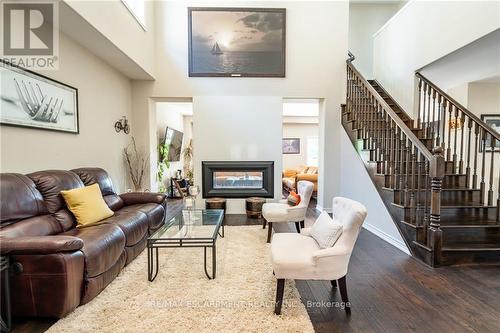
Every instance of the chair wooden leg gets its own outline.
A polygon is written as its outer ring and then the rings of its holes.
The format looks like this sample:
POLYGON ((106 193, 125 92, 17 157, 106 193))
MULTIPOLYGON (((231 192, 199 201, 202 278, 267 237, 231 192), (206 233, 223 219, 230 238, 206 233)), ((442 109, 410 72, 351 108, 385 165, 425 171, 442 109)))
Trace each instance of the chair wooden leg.
POLYGON ((295 226, 298 234, 299 232, 300 234, 301 228, 300 227, 300 223, 299 222, 295 222, 295 226))
POLYGON ((270 243, 272 234, 272 222, 268 222, 268 232, 267 243, 270 243))
POLYGON ((262 226, 264 230, 266 228, 266 224, 267 222, 264 218, 263 221, 263 225, 262 226))
POLYGON ((337 282, 337 280, 331 280, 331 284, 332 288, 336 289, 338 287, 337 282))
POLYGON ((277 282, 276 300, 275 303, 275 310, 274 312, 276 315, 280 315, 282 306, 284 290, 285 279, 278 279, 277 282))
POLYGON ((303 228, 305 227, 305 222, 304 221, 300 221, 300 227, 303 228))
POLYGON ((338 279, 338 283, 340 291, 342 302, 346 303, 345 304, 345 310, 347 315, 350 315, 351 313, 350 304, 348 299, 346 281, 346 276, 342 277, 343 278, 338 279))

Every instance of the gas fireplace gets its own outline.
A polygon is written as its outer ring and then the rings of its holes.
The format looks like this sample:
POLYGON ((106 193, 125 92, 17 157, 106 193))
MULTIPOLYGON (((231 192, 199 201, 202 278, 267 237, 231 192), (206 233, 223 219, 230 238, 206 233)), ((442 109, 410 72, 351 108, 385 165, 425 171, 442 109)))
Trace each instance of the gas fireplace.
POLYGON ((270 161, 204 161, 202 164, 202 190, 204 198, 216 197, 235 198, 243 198, 255 196, 264 197, 274 197, 274 162, 270 161))

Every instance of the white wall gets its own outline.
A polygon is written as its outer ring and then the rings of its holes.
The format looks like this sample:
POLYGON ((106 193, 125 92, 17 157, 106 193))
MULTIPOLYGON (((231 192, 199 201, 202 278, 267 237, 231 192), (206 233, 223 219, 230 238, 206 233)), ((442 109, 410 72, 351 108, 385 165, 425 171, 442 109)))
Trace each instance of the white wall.
POLYGON ((373 79, 373 36, 387 21, 391 17, 400 9, 401 5, 397 3, 382 3, 378 4, 368 3, 350 3, 349 8, 349 49, 356 57, 355 66, 366 79, 373 79))
POLYGON ((298 167, 307 165, 307 148, 308 150, 307 141, 308 137, 319 137, 319 129, 318 124, 298 123, 283 123, 283 138, 300 138, 300 154, 283 154, 283 169, 297 169, 298 167))
POLYGON ((424 67, 419 71, 435 84, 445 91, 451 87, 455 87, 462 84, 494 77, 500 76, 500 29, 479 39, 424 67))
POLYGON ((353 146, 345 130, 341 130, 341 144, 342 148, 341 159, 341 170, 342 174, 341 183, 341 195, 358 201, 366 206, 368 213, 367 217, 363 225, 363 227, 405 252, 409 254, 409 251, 382 200, 364 166, 363 162, 353 146))
MULTIPOLYGON (((156 98, 196 98, 204 96, 238 96, 242 103, 234 104, 234 115, 245 117, 244 112, 256 113, 258 110, 249 110, 244 106, 245 96, 268 96, 273 98, 266 100, 274 106, 274 100, 280 98, 280 103, 278 113, 282 113, 282 98, 315 98, 322 99, 321 134, 329 145, 322 145, 324 160, 321 170, 329 170, 320 177, 318 203, 322 206, 324 201, 329 208, 333 196, 339 192, 339 154, 340 104, 344 101, 345 81, 345 61, 347 52, 348 10, 348 2, 298 1, 211 1, 210 6, 233 7, 285 7, 287 11, 287 59, 286 78, 188 78, 188 37, 187 6, 207 6, 205 1, 172 1, 156 3, 156 79, 155 83, 139 82, 134 83, 133 109, 137 135, 141 137, 141 142, 152 150, 153 138, 150 133, 155 123, 150 101, 156 98), (314 38, 310 37, 314 31, 314 38)), ((195 136, 200 138, 198 131, 204 124, 197 124, 197 112, 213 112, 218 105, 204 105, 193 103, 195 136)), ((279 120, 269 115, 259 113, 261 124, 279 120)), ((281 116, 278 124, 271 124, 279 136, 278 142, 281 146, 281 116)), ((199 141, 195 139, 194 144, 195 155, 202 152, 199 141)), ((256 126, 252 138, 262 135, 262 130, 256 126)), ((206 99, 204 103, 215 103, 220 100, 216 99, 206 99)), ((281 151, 274 157, 275 161, 281 161, 281 151)), ((228 142, 212 142, 212 144, 223 146, 228 142)), ((240 123, 237 127, 244 131, 245 125, 240 123)), ((209 136, 202 140, 210 140, 209 136)), ((152 154, 152 160, 156 157, 152 154)))
MULTIPOLYGON (((265 96, 199 96, 192 99, 195 111, 193 115, 193 142, 196 150, 194 154, 194 173, 195 183, 201 187, 201 161, 274 161, 274 180, 275 192, 274 199, 281 199, 281 159, 276 157, 281 155, 281 140, 282 102, 281 97, 265 96)), ((227 214, 243 213, 245 209, 245 199, 227 199, 227 214)))
POLYGON ((109 43, 113 44, 121 50, 126 56, 130 58, 146 72, 150 75, 154 77, 155 68, 154 49, 155 36, 154 9, 155 4, 154 1, 145 1, 146 31, 142 28, 123 3, 119 0, 103 0, 99 1, 77 0, 64 0, 65 4, 67 5, 82 17, 95 29, 100 33, 105 36, 109 43))
POLYGON ((19 128, 4 126, 0 127, 1 147, 1 172, 12 172, 25 173, 47 169, 68 169, 80 167, 101 167, 108 171, 118 191, 125 191, 128 187, 128 178, 123 158, 123 148, 129 143, 130 135, 126 135, 122 132, 116 133, 114 129, 114 123, 124 115, 131 119, 131 84, 128 79, 65 35, 61 33, 60 42, 59 70, 53 71, 43 71, 42 74, 72 86, 78 89, 79 122, 80 134, 76 135, 35 129, 19 128))
POLYGON ((411 1, 385 24, 374 37, 374 76, 405 110, 411 113, 413 109, 414 87, 414 72, 419 69, 493 31, 500 28, 500 1, 411 1))

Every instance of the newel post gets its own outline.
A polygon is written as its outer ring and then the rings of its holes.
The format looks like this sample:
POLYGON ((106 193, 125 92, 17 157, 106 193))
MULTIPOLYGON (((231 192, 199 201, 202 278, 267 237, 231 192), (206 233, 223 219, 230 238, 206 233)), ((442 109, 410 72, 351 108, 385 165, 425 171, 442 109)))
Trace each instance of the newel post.
POLYGON ((441 211, 441 196, 442 184, 445 172, 445 162, 443 154, 443 147, 437 146, 432 151, 433 156, 430 164, 430 168, 429 172, 431 183, 430 212, 429 241, 432 251, 431 266, 436 267, 440 266, 441 262, 442 234, 442 230, 440 227, 441 211))

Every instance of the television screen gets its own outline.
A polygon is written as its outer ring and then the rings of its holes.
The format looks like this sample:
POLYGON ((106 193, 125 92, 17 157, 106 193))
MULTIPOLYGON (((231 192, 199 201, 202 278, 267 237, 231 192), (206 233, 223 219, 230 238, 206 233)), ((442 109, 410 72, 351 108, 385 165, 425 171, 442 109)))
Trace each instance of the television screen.
POLYGON ((165 133, 164 143, 169 147, 168 155, 167 160, 170 161, 179 161, 180 159, 182 147, 183 133, 174 129, 167 127, 165 133))

